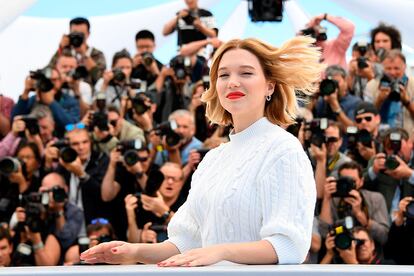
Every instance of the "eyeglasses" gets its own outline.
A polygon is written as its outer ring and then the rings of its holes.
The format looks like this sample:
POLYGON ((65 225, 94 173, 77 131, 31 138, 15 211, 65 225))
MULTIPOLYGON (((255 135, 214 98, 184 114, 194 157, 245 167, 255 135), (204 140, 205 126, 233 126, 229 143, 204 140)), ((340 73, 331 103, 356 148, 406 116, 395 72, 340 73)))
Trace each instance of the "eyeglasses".
POLYGON ((68 132, 72 131, 76 129, 85 129, 86 127, 87 126, 83 123, 82 122, 74 124, 69 124, 65 126, 65 130, 68 132))
POLYGON ((326 138, 325 142, 328 143, 334 143, 339 141, 339 138, 337 137, 326 137, 326 138))
POLYGON ((109 221, 107 219, 103 218, 96 218, 92 220, 91 219, 91 224, 99 224, 97 223, 101 224, 105 224, 103 225, 109 224, 109 221))
POLYGON ((355 120, 358 124, 362 122, 362 120, 364 120, 368 122, 370 122, 372 120, 372 116, 368 116, 364 117, 360 117, 355 119, 355 120))

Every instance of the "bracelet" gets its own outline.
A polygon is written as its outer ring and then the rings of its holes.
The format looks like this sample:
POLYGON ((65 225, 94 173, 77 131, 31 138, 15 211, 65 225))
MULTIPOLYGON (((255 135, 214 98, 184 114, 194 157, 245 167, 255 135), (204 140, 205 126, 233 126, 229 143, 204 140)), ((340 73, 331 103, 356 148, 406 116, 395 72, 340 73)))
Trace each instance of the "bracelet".
POLYGON ((32 245, 33 250, 36 251, 41 249, 44 248, 44 244, 41 240, 39 243, 32 245))

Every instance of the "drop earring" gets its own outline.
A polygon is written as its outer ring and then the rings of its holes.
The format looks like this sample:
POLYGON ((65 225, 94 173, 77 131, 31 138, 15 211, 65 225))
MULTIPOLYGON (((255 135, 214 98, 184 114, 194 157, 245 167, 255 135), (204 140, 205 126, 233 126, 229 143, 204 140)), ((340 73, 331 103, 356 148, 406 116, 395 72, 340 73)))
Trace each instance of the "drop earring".
POLYGON ((267 95, 266 98, 267 101, 270 101, 271 99, 271 95, 267 95))

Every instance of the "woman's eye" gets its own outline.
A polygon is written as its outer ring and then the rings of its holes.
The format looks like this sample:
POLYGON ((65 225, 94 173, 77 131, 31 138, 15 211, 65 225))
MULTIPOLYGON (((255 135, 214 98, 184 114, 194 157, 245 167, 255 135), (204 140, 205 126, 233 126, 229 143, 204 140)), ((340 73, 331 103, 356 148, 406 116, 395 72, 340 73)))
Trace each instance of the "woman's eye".
POLYGON ((251 75, 254 73, 248 72, 243 72, 240 74, 245 75, 251 75))
POLYGON ((219 78, 227 77, 229 75, 224 73, 222 74, 221 75, 220 73, 219 78))

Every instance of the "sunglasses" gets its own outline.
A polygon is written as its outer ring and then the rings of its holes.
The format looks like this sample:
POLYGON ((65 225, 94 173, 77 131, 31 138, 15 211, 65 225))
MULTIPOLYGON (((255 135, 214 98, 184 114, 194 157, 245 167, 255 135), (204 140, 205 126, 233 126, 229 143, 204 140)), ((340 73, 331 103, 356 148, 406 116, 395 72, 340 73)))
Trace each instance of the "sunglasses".
POLYGON ((358 124, 362 122, 364 120, 368 122, 370 122, 372 120, 372 116, 367 116, 365 117, 360 117, 355 119, 355 120, 358 124))
POLYGON ((92 220, 91 219, 91 224, 96 224, 100 223, 98 224, 102 224, 104 225, 109 224, 109 221, 107 219, 103 218, 96 218, 92 220))
POLYGON ((339 141, 339 138, 335 137, 326 137, 326 138, 325 142, 328 143, 334 143, 339 141))
POLYGON ((72 131, 76 129, 85 129, 86 127, 86 125, 85 124, 80 122, 80 123, 73 124, 69 124, 65 126, 65 130, 68 132, 72 131))

